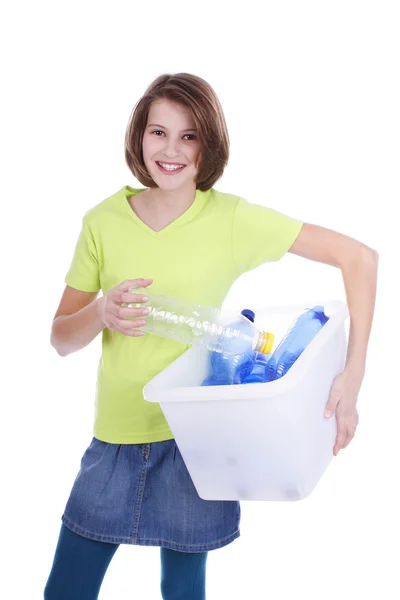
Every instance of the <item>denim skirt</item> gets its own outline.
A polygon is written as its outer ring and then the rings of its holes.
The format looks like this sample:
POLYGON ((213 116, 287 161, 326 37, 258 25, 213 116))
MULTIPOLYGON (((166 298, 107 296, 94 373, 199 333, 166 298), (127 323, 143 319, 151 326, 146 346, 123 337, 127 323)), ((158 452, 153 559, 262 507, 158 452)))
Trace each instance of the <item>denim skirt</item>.
POLYGON ((104 542, 163 547, 184 552, 203 552, 223 547, 239 537, 240 505, 238 501, 211 501, 200 499, 177 446, 175 440, 138 444, 110 444, 94 438, 82 457, 80 469, 72 488, 62 519, 65 526, 84 537, 104 542))

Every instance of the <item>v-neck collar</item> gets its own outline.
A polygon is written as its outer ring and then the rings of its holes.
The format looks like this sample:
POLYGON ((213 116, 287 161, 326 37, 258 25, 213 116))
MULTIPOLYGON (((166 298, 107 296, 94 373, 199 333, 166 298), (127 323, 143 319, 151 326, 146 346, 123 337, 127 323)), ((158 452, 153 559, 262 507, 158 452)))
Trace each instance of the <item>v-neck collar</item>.
POLYGON ((201 211, 208 197, 208 191, 204 192, 196 188, 195 198, 194 200, 187 210, 165 227, 159 231, 154 230, 141 220, 130 205, 128 200, 130 197, 146 190, 148 188, 133 188, 127 185, 121 189, 121 194, 125 203, 127 212, 137 225, 146 232, 154 237, 162 237, 177 227, 184 225, 201 211))

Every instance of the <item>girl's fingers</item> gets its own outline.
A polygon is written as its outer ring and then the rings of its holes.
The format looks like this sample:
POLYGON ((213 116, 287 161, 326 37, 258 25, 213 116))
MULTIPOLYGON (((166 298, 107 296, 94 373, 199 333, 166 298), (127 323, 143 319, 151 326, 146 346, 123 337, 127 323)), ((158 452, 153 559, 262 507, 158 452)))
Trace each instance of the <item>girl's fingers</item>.
POLYGON ((121 292, 120 299, 120 303, 123 304, 140 303, 144 303, 148 301, 148 297, 144 295, 140 294, 122 293, 121 292))
POLYGON ((351 442, 355 435, 355 430, 353 430, 349 429, 348 431, 342 447, 345 448, 347 447, 350 442, 351 442))
POLYGON ((112 331, 114 331, 122 335, 127 336, 137 337, 145 335, 145 334, 146 333, 139 329, 137 329, 145 324, 145 322, 139 322, 139 321, 133 325, 129 326, 131 327, 126 327, 124 322, 124 324, 120 326, 122 327, 114 326, 112 327, 112 331))
POLYGON ((119 319, 132 319, 145 316, 148 316, 149 312, 149 308, 129 308, 119 307, 116 312, 116 317, 119 319))
POLYGON ((140 319, 136 319, 132 320, 122 319, 123 320, 118 320, 118 326, 121 331, 124 332, 132 330, 132 329, 142 327, 146 325, 146 320, 140 319))
POLYGON ((139 329, 133 329, 121 330, 115 329, 113 330, 122 335, 130 337, 140 337, 145 335, 145 332, 144 332, 139 329))
POLYGON ((153 281, 152 279, 148 279, 141 278, 137 279, 131 280, 126 280, 120 283, 117 287, 118 290, 123 291, 128 291, 130 287, 137 288, 142 287, 146 287, 152 283, 153 281))
POLYGON ((334 447, 334 455, 336 456, 340 450, 343 446, 343 444, 346 438, 346 430, 338 425, 338 429, 335 446, 334 447))

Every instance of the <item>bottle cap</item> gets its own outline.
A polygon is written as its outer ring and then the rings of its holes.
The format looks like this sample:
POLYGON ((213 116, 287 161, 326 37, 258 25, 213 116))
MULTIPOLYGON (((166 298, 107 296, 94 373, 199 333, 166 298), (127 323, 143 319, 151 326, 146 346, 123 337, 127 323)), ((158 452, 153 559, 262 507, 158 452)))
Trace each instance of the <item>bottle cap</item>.
POLYGON ((255 315, 255 314, 252 310, 248 309, 245 309, 241 311, 241 314, 247 318, 249 320, 254 323, 255 315))
POLYGON ((271 351, 273 346, 274 340, 274 336, 272 333, 266 332, 261 332, 262 340, 261 346, 259 350, 262 354, 269 354, 271 351))

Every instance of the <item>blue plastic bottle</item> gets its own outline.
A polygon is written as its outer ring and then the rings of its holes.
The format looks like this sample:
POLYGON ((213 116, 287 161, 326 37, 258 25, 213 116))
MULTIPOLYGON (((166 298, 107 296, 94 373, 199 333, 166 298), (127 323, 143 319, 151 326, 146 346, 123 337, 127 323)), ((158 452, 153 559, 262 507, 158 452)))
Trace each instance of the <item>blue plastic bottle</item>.
MULTIPOLYGON (((244 354, 230 355, 224 353, 214 352, 209 352, 209 361, 211 374, 203 381, 202 386, 228 385, 241 384, 245 378, 249 376, 253 369, 257 355, 262 353, 255 351, 251 351, 244 354)), ((249 321, 254 322, 255 315, 253 311, 245 309, 241 312, 249 321)))
POLYGON ((272 355, 268 363, 266 370, 266 382, 275 380, 284 376, 304 350, 323 326, 330 319, 325 315, 323 306, 317 306, 304 312, 295 320, 272 355))
POLYGON ((243 379, 242 383, 246 384, 255 383, 264 383, 266 380, 266 369, 268 364, 271 357, 267 355, 257 352, 255 360, 252 371, 248 376, 243 379))

